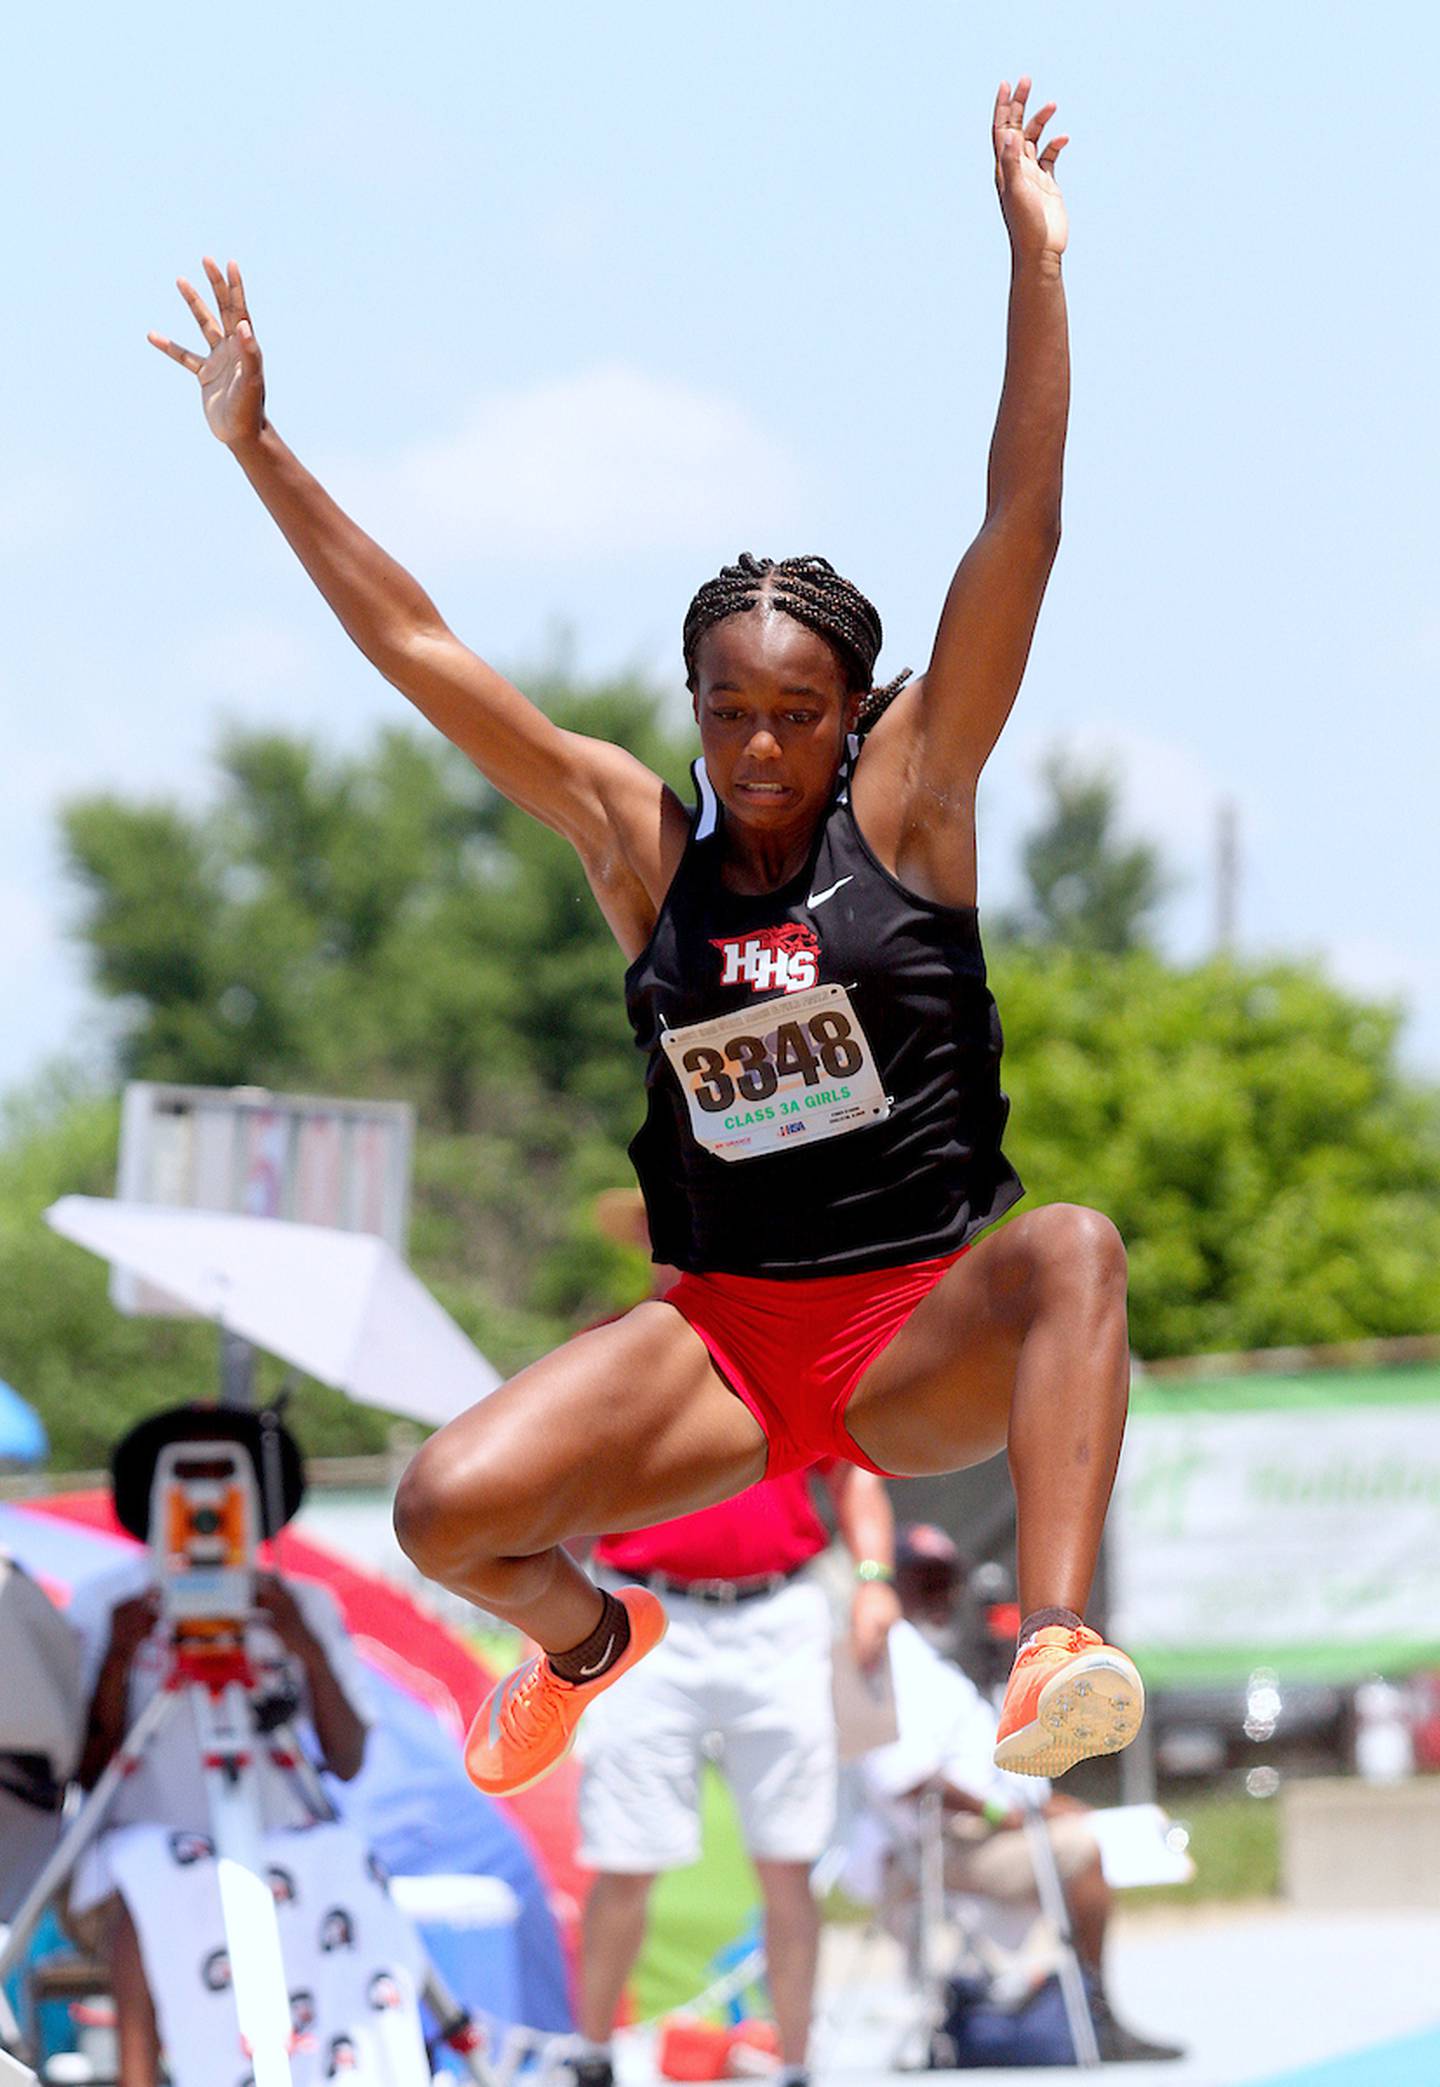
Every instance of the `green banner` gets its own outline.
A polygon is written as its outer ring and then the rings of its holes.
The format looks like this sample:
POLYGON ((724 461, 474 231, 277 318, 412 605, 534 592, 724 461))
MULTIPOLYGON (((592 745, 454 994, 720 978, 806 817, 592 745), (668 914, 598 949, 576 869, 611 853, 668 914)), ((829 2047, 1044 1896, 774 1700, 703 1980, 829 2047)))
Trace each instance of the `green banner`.
POLYGON ((1112 1514, 1112 1613, 1114 1633, 1159 1685, 1240 1683, 1256 1667, 1274 1667, 1283 1681, 1350 1682, 1373 1672, 1400 1674, 1440 1662, 1440 1366, 1137 1383, 1112 1514))

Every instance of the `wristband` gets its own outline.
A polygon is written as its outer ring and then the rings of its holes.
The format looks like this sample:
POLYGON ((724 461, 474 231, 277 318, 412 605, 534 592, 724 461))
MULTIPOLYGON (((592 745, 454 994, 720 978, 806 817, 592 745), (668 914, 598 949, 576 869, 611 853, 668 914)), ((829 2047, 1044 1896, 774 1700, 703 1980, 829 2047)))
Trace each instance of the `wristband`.
POLYGON ((866 1558, 858 1561, 855 1566, 855 1578, 862 1583, 877 1583, 889 1584, 893 1582, 895 1576, 893 1567, 881 1561, 871 1558, 866 1558))
POLYGON ((981 1806, 981 1816, 991 1827, 998 1828, 1007 1824, 1010 1817, 1010 1808, 1000 1799, 992 1797, 985 1800, 981 1806))

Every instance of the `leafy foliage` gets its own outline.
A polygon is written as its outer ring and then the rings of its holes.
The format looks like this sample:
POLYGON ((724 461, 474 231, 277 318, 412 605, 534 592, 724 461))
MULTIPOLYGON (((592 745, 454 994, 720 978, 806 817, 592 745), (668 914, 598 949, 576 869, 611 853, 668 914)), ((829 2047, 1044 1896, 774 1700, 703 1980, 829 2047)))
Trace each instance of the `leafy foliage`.
POLYGON ((996 990, 1007 1020, 1006 1082, 1015 1105, 1008 1147, 1036 1199, 1093 1203, 1114 1218, 1130 1248, 1132 1337, 1138 1353, 1152 1357, 1440 1330, 1440 1095, 1409 1084, 1395 1068, 1396 1012, 1347 996, 1308 968, 1217 963, 1177 972, 1145 952, 1116 960, 1071 953, 1010 950, 996 964, 996 990))
MULTIPOLYGON (((413 1099, 419 1110, 411 1259, 439 1298, 502 1371, 521 1367, 581 1323, 632 1302, 646 1287, 643 1264, 599 1235, 589 1219, 595 1193, 631 1178, 623 1149, 640 1117, 640 1089, 620 991, 623 966, 570 848, 501 798, 442 740, 396 729, 358 758, 331 758, 303 739, 277 734, 232 733, 221 746, 218 802, 204 812, 97 796, 64 810, 64 837, 82 901, 79 929, 98 989, 119 1005, 124 1076, 413 1099)), ((90 1467, 137 1414, 215 1388, 214 1334, 189 1325, 120 1319, 108 1302, 104 1269, 42 1226, 43 1207, 65 1191, 112 1193, 118 1112, 111 1101, 54 1093, 12 1112, 0 1142, 0 1368, 44 1413, 58 1463, 90 1467)), ((661 726, 658 693, 629 680, 582 693, 543 675, 527 683, 557 721, 624 745, 683 787, 689 752, 661 726)), ((310 1453, 383 1447, 386 1421, 311 1385, 296 1399, 297 1430, 310 1453)))
MULTIPOLYGON (((440 738, 391 729, 362 758, 329 758, 303 738, 233 732, 220 748, 220 801, 209 815, 99 796, 71 804, 62 815, 67 852, 83 897, 80 930, 99 990, 122 1003, 122 1070, 131 1077, 406 1095, 449 1129, 462 1132, 497 1091, 574 1099, 618 1142, 634 1127, 636 1097, 620 989, 623 966, 570 847, 502 798, 440 738)), ((687 753, 661 726, 656 692, 622 680, 581 695, 544 676, 530 688, 558 722, 625 745, 666 778, 683 785, 687 753)))

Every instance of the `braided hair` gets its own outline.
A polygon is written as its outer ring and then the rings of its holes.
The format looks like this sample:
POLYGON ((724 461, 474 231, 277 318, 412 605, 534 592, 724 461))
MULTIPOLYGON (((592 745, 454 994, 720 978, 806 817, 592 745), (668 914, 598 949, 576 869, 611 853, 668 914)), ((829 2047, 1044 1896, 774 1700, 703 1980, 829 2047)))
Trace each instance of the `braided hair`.
POLYGON ((746 552, 698 590, 691 603, 683 626, 683 650, 688 688, 695 690, 699 641, 708 630, 731 615, 749 612, 763 604, 787 614, 829 642, 840 662, 849 692, 863 694, 856 730, 867 732, 910 678, 910 669, 877 689, 872 672, 884 638, 880 617, 871 602, 823 557, 807 555, 776 561, 746 552))

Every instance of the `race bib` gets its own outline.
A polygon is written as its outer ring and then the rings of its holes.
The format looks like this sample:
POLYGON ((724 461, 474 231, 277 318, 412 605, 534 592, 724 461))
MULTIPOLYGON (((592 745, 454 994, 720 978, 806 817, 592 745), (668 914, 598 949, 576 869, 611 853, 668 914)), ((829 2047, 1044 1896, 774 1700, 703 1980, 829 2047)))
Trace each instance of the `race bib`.
POLYGON ((662 1034, 661 1044, 687 1098, 691 1131, 698 1144, 725 1161, 735 1161, 779 1150, 795 1149, 881 1121, 891 1113, 868 1042, 844 987, 827 984, 765 1000, 758 1005, 662 1034))

